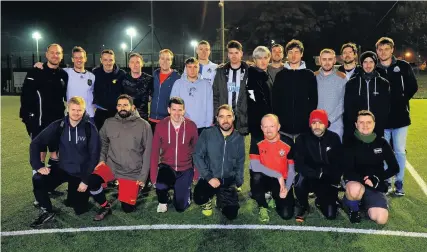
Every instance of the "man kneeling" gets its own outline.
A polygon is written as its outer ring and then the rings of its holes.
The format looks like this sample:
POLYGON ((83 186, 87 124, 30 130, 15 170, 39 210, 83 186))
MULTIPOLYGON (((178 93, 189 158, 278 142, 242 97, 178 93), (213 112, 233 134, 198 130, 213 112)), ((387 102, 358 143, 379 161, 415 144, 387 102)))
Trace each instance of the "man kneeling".
POLYGON ((379 224, 386 224, 388 217, 388 206, 385 194, 388 188, 386 180, 398 173, 399 167, 395 156, 388 142, 383 138, 378 138, 373 131, 375 127, 375 116, 369 111, 363 110, 358 112, 355 134, 349 142, 345 144, 345 154, 346 170, 343 178, 347 180, 345 196, 343 201, 349 208, 348 212, 351 223, 359 223, 361 219, 359 212, 359 206, 360 200, 368 213, 369 218, 379 224), (384 171, 384 161, 388 164, 388 169, 384 171))
POLYGON ((150 160, 152 136, 152 131, 148 122, 140 117, 134 106, 132 97, 126 95, 120 95, 117 100, 117 109, 118 113, 113 117, 106 120, 100 131, 101 142, 102 146, 101 150, 100 161, 95 170, 89 177, 89 189, 94 199, 101 207, 94 219, 96 222, 104 219, 106 215, 111 214, 111 205, 107 202, 105 194, 103 190, 108 182, 113 181, 117 179, 119 183, 119 193, 118 197, 124 212, 129 213, 134 211, 139 191, 139 187, 144 187, 148 174, 150 164, 150 160))
POLYGON ((340 157, 340 153, 342 148, 340 138, 337 134, 327 129, 328 124, 328 116, 325 110, 315 110, 310 113, 309 124, 312 132, 303 133, 297 138, 295 146, 295 165, 298 173, 295 184, 295 193, 298 201, 298 205, 296 215, 296 221, 303 222, 307 213, 309 212, 309 207, 308 198, 309 192, 314 192, 317 197, 315 202, 325 217, 330 220, 336 218, 337 210, 336 201, 338 197, 338 186, 342 173, 339 163, 340 157))
POLYGON ((294 164, 292 150, 293 143, 292 139, 286 136, 279 134, 280 126, 278 117, 273 114, 266 114, 261 121, 261 128, 264 134, 265 139, 257 143, 257 145, 251 145, 250 156, 251 190, 252 196, 257 202, 259 209, 259 220, 266 223, 270 220, 268 212, 268 205, 265 198, 265 193, 271 191, 276 210, 280 217, 287 220, 293 217, 295 201, 292 186, 294 180, 295 174, 294 164))

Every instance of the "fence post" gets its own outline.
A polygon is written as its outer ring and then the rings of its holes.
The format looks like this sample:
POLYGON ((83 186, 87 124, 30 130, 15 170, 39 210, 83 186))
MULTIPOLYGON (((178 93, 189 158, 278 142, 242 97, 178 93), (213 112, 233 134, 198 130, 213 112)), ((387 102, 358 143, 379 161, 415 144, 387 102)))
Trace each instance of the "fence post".
POLYGON ((33 52, 32 57, 32 65, 36 64, 35 63, 35 56, 33 52))
POLYGON ((93 55, 93 67, 95 67, 96 66, 95 61, 95 53, 91 54, 93 55))

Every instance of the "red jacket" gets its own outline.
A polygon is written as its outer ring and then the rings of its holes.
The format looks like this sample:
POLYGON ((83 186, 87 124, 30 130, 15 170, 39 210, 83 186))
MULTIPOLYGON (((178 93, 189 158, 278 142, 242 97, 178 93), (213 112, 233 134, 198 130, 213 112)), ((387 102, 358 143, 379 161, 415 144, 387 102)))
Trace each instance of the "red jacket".
POLYGON ((177 133, 169 117, 166 117, 157 124, 153 138, 151 156, 150 178, 153 183, 156 183, 158 168, 158 164, 161 163, 167 164, 177 171, 183 171, 193 167, 192 156, 198 137, 197 125, 187 117, 181 125, 177 133))

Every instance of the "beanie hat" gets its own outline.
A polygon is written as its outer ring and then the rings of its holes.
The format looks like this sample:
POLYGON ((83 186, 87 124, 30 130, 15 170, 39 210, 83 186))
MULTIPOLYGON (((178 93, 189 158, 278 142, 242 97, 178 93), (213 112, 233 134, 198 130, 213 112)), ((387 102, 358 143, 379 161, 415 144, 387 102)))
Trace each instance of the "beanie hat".
POLYGON ((319 121, 321 122, 328 127, 328 116, 326 111, 321 109, 316 109, 318 110, 313 110, 310 115, 309 122, 309 126, 315 121, 319 121))
POLYGON ((369 57, 374 61, 375 65, 379 64, 378 63, 378 58, 376 53, 371 51, 367 51, 363 53, 360 56, 360 65, 363 65, 364 60, 369 57))

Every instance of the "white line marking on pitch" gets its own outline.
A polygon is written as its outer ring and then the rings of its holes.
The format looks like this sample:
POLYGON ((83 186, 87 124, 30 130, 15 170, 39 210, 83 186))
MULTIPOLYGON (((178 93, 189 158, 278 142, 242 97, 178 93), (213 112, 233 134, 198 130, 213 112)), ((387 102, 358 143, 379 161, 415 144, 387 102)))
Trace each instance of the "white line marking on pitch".
POLYGON ((417 182, 421 189, 427 197, 427 185, 426 183, 421 177, 412 165, 407 161, 406 162, 406 167, 415 180, 417 182))
POLYGON ((125 226, 90 227, 84 228, 47 229, 14 231, 6 232, 1 232, 1 237, 10 236, 28 235, 37 234, 68 233, 79 232, 115 231, 149 230, 182 230, 205 229, 234 230, 240 229, 241 230, 276 230, 299 231, 327 232, 346 233, 365 234, 378 235, 393 236, 410 237, 427 238, 427 233, 412 232, 385 230, 362 229, 348 228, 322 227, 310 226, 294 226, 272 225, 180 225, 162 224, 160 225, 147 225, 125 226))

